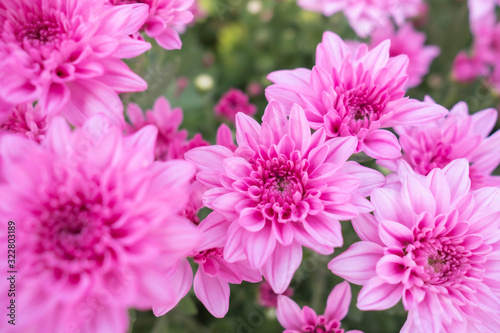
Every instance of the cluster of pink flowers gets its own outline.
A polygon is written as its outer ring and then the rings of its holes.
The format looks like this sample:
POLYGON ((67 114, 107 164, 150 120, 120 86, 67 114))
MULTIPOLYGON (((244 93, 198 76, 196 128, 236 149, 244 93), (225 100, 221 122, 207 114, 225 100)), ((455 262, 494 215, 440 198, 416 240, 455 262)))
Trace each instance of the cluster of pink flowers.
MULTIPOLYGON (((118 93, 144 90, 147 84, 121 61, 144 52, 151 46, 139 36, 142 30, 166 49, 181 48, 178 32, 192 19, 193 0, 136 1, 120 0, 50 0, 46 1, 6 0, 0 6, 0 220, 16 224, 19 303, 17 325, 2 327, 2 332, 126 332, 129 324, 127 309, 152 310, 157 317, 171 311, 191 290, 214 317, 224 317, 229 309, 230 285, 261 282, 261 304, 276 308, 276 317, 287 333, 344 332, 340 321, 346 317, 352 297, 349 283, 363 285, 356 304, 360 310, 386 310, 401 301, 409 317, 400 332, 496 332, 500 326, 500 178, 491 174, 500 163, 500 131, 490 135, 499 114, 492 108, 470 115, 463 101, 449 111, 428 97, 421 101, 407 97, 406 89, 420 84, 439 48, 424 45, 425 37, 404 20, 419 13, 421 0, 391 1, 299 1, 302 6, 329 14, 343 10, 358 34, 373 34, 371 44, 347 43, 333 32, 325 32, 317 49, 315 67, 272 72, 268 77, 272 84, 265 90, 268 103, 260 122, 250 117, 258 111, 243 92, 232 88, 215 107, 215 114, 234 122, 236 136, 225 123, 218 128, 215 146, 196 135, 189 141, 187 130, 178 130, 184 117, 181 108, 172 108, 166 97, 159 97, 151 110, 142 111, 138 104, 129 103, 125 115, 118 93), (342 222, 350 220, 360 240, 332 259, 327 268, 345 280, 331 290, 323 316, 306 305, 301 309, 292 299, 291 281, 302 261, 304 247, 324 256, 343 246, 342 222), (388 171, 387 175, 351 160, 359 153, 365 153, 388 171), (212 211, 201 222, 198 213, 204 206, 212 211), (382 24, 395 19, 399 30, 382 24)), ((495 1, 483 8, 471 0, 471 17, 490 19, 471 21, 474 32, 489 26, 495 1)), ((0 282, 2 304, 7 304, 8 279, 0 282)), ((0 229, 0 241, 6 244, 11 235, 0 229)), ((484 53, 492 61, 498 54, 484 53)))
POLYGON ((415 17, 425 10, 425 3, 421 0, 326 0, 298 0, 298 5, 305 9, 320 12, 327 16, 330 16, 338 12, 342 11, 357 35, 363 38, 371 35, 378 27, 392 24, 390 20, 394 20, 398 25, 402 24, 409 18, 415 17))
POLYGON ((463 51, 458 54, 453 64, 453 77, 460 82, 469 82, 473 81, 479 77, 484 77, 489 85, 498 92, 500 92, 500 67, 497 60, 500 56, 499 38, 500 40, 500 23, 497 18, 496 9, 500 4, 497 0, 468 0, 470 27, 474 40, 470 55, 463 51))

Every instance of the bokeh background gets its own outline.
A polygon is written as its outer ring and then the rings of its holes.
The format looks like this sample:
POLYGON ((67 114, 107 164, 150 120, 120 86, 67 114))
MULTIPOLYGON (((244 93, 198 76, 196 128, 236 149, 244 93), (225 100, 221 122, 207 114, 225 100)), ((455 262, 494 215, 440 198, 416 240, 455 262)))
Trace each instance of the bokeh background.
MULTIPOLYGON (((222 95, 232 86, 250 94, 250 101, 258 107, 256 118, 260 119, 267 103, 264 94, 265 87, 271 83, 265 79, 270 72, 281 69, 310 68, 314 65, 316 45, 320 42, 324 31, 331 30, 345 39, 362 41, 354 33, 341 13, 330 17, 300 9, 294 0, 198 0, 201 12, 197 20, 181 37, 183 44, 182 50, 166 51, 151 40, 152 50, 128 62, 131 68, 148 81, 149 89, 145 92, 122 96, 125 102, 135 102, 145 109, 150 109, 158 96, 166 96, 173 106, 183 108, 184 121, 181 127, 187 129, 191 137, 198 133, 213 144, 217 128, 224 120, 216 117, 213 109, 222 95)), ((450 74, 453 61, 458 51, 471 48, 472 38, 469 28, 467 4, 465 0, 428 0, 429 12, 427 20, 418 23, 419 29, 427 34, 427 43, 441 47, 441 54, 432 64, 430 72, 421 85, 408 91, 410 97, 422 100, 426 94, 449 109, 458 101, 466 101, 472 113, 488 107, 498 108, 499 96, 488 88, 482 78, 466 85, 453 82, 450 74)), ((231 297, 229 313, 222 319, 213 318, 191 292, 176 308, 158 319, 150 312, 131 311, 131 332, 176 333, 266 333, 283 332, 272 309, 262 307, 258 301, 259 285, 245 283, 241 285, 231 285, 231 297)), ((320 256, 306 249, 303 261, 291 284, 294 291, 293 299, 301 306, 308 305, 319 313, 323 313, 330 290, 342 280, 334 276, 325 266, 335 256, 320 256)), ((385 312, 362 312, 355 307, 359 287, 353 285, 353 299, 349 313, 342 326, 345 330, 358 329, 368 333, 386 333, 399 332, 407 316, 401 304, 385 312)), ((343 231, 345 246, 335 251, 339 254, 358 239, 349 222, 343 222, 343 231)), ((371 161, 361 161, 368 165, 373 166, 371 161)))

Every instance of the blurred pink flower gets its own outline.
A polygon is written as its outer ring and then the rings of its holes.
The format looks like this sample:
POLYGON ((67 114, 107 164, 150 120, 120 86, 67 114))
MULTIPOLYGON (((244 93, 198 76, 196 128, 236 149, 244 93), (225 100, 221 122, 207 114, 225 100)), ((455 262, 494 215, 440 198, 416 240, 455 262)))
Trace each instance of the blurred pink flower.
POLYGON ((359 37, 364 38, 370 36, 375 29, 381 26, 386 26, 394 20, 398 25, 402 25, 408 18, 415 17, 421 13, 421 8, 422 0, 298 0, 298 5, 305 9, 322 13, 328 17, 342 10, 350 25, 359 37))
MULTIPOLYGON (((277 302, 280 295, 275 293, 272 289, 271 285, 266 281, 264 281, 259 284, 259 291, 258 296, 259 304, 264 307, 272 308, 276 308, 278 303, 277 302)), ((281 295, 289 297, 292 297, 295 291, 291 288, 287 288, 281 295)))
POLYGON ((304 108, 311 127, 315 129, 324 128, 328 137, 352 137, 358 140, 356 152, 363 151, 372 158, 396 158, 401 155, 399 142, 394 134, 381 128, 404 124, 421 125, 443 117, 448 111, 437 104, 422 102, 404 97, 405 93, 404 89, 408 76, 406 72, 409 58, 405 55, 389 58, 390 41, 386 40, 370 51, 365 44, 350 47, 344 43, 340 37, 330 32, 324 32, 323 41, 318 46, 316 56, 316 66, 311 70, 301 68, 293 70, 282 70, 271 73, 267 78, 275 84, 266 88, 266 96, 269 100, 276 99, 289 108, 295 102, 304 108))
POLYGON ((39 143, 43 141, 46 132, 48 128, 47 116, 41 111, 38 103, 34 108, 31 102, 17 105, 11 108, 7 118, 3 121, 0 121, 0 133, 17 133, 23 135, 29 139, 39 143))
POLYGON ((148 16, 142 28, 149 37, 154 38, 161 47, 168 50, 176 49, 180 49, 182 45, 179 35, 185 29, 186 25, 192 21, 194 16, 191 10, 195 0, 108 0, 111 4, 118 5, 134 3, 147 4, 149 8, 148 16))
POLYGON ((288 120, 279 103, 272 101, 266 109, 261 126, 249 116, 239 112, 236 118, 236 140, 239 147, 234 151, 220 145, 196 148, 186 153, 185 158, 198 166, 197 180, 208 188, 203 199, 205 206, 221 214, 231 223, 224 249, 224 258, 231 263, 247 257, 251 267, 260 269, 277 294, 285 291, 302 259, 302 244, 322 254, 329 254, 343 243, 339 220, 347 220, 362 212, 368 212, 372 209, 365 197, 371 190, 384 184, 384 177, 377 171, 363 167, 354 162, 345 162, 355 150, 356 140, 352 138, 339 138, 325 142, 324 130, 317 131, 312 135, 303 109, 296 105, 292 109, 288 120))
MULTIPOLYGON (((17 311, 25 314, 17 318, 15 328, 3 332, 127 332, 128 322, 127 308, 148 309, 160 302, 167 302, 175 296, 177 286, 160 284, 199 243, 200 236, 193 224, 180 214, 188 198, 187 188, 195 173, 195 168, 185 161, 154 162, 154 148, 157 130, 151 125, 130 136, 122 137, 122 128, 103 115, 92 116, 81 128, 71 132, 69 125, 60 116, 53 120, 43 143, 39 145, 17 135, 1 135, 0 142, 2 157, 0 176, 0 218, 4 221, 16 221, 17 254, 16 264, 19 268, 19 279, 15 281, 22 292, 18 298, 17 311)), ((0 231, 1 242, 7 242, 6 231, 0 231)), ((1 296, 5 304, 7 293, 1 296)))
POLYGON ((192 284, 196 296, 205 306, 210 313, 217 318, 221 318, 225 316, 229 308, 230 284, 241 284, 243 280, 254 283, 261 281, 262 277, 259 271, 251 268, 246 260, 241 260, 231 263, 226 261, 223 257, 223 249, 229 224, 220 214, 213 212, 204 220, 199 224, 198 229, 203 237, 202 243, 191 255, 194 262, 198 265, 198 269, 193 279, 191 267, 187 261, 181 264, 176 273, 168 283, 177 286, 177 302, 158 305, 154 307, 154 312, 156 316, 160 316, 171 310, 188 292, 192 284), (182 282, 178 285, 176 281, 182 282))
POLYGON ((126 124, 126 132, 130 134, 148 125, 154 125, 158 130, 158 135, 155 150, 156 159, 165 161, 175 159, 184 159, 184 153, 192 148, 209 145, 209 143, 203 140, 200 134, 196 134, 191 140, 187 140, 188 134, 187 130, 180 130, 178 129, 183 119, 183 114, 180 108, 171 109, 170 102, 163 96, 156 99, 154 106, 152 110, 146 110, 145 115, 137 104, 130 103, 127 108, 127 114, 131 124, 126 124))
POLYGON ((409 60, 407 71, 408 77, 408 81, 405 88, 410 88, 418 86, 422 81, 423 76, 427 74, 432 61, 439 55, 440 51, 439 47, 435 46, 425 46, 425 41, 426 37, 424 33, 414 30, 411 24, 405 24, 395 32, 392 24, 374 30, 376 31, 372 34, 370 47, 372 49, 387 39, 391 41, 389 52, 391 58, 400 55, 407 55, 409 60))
MULTIPOLYGON (((341 327, 340 321, 347 315, 351 299, 351 289, 349 283, 344 281, 336 286, 329 295, 324 315, 317 315, 315 311, 306 305, 301 309, 293 300, 286 296, 278 296, 278 303, 276 313, 277 318, 280 323, 285 329, 284 333, 307 333, 314 332, 337 333, 342 333, 345 331, 341 327)), ((345 333, 363 333, 358 330, 350 330, 345 333)))
MULTIPOLYGON (((486 186, 500 186, 500 177, 490 175, 500 163, 500 131, 488 137, 496 123, 499 112, 495 109, 486 109, 469 116, 466 102, 460 102, 452 108, 449 114, 444 118, 420 127, 404 126, 399 126, 395 128, 399 138, 403 151, 402 159, 410 165, 416 173, 427 175, 435 168, 443 168, 455 159, 464 158, 469 162, 469 175, 474 189, 486 186)), ((397 171, 397 160, 378 160, 379 164, 393 171, 397 171)))
POLYGON ((256 113, 257 109, 254 104, 249 103, 249 97, 239 89, 232 88, 223 95, 217 104, 214 109, 216 115, 224 117, 233 122, 235 121, 235 117, 238 112, 241 112, 247 115, 252 116, 256 113))
POLYGON ((102 112, 123 121, 123 105, 117 93, 142 91, 147 88, 146 82, 131 71, 121 58, 132 58, 151 48, 149 43, 128 37, 140 28, 147 16, 148 7, 143 4, 124 5, 115 7, 107 5, 101 0, 76 1, 70 0, 4 0, 0 6, 0 70, 0 98, 12 104, 19 104, 38 101, 43 112, 51 116, 61 113, 73 124, 79 126, 91 115, 102 112))
POLYGON ((383 188, 373 190, 371 200, 375 207, 374 215, 366 214, 352 220, 355 229, 362 241, 354 244, 346 251, 334 258, 328 265, 332 272, 353 283, 363 285, 358 297, 357 307, 363 310, 384 310, 392 307, 402 299, 405 310, 409 311, 408 318, 401 332, 405 333, 434 332, 495 332, 500 326, 500 286, 498 278, 500 263, 500 189, 491 187, 470 191, 469 164, 464 158, 452 162, 442 169, 436 168, 426 176, 416 174, 406 162, 400 162, 398 173, 402 185, 400 190, 383 188))
POLYGON ((452 76, 455 81, 466 83, 472 82, 480 76, 486 76, 488 73, 488 67, 481 57, 482 56, 474 55, 470 57, 464 52, 460 52, 454 60, 452 70, 452 76))

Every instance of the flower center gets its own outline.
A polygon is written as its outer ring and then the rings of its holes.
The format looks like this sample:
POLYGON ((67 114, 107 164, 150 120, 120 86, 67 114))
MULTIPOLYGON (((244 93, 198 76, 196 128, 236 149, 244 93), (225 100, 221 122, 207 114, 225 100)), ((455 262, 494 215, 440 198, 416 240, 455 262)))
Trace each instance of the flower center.
MULTIPOLYGON (((415 257, 415 261, 421 268, 421 277, 424 282, 435 285, 449 285, 453 284, 470 269, 469 258, 471 252, 466 249, 455 241, 448 238, 434 238, 412 244, 416 247, 411 251, 415 257)), ((407 252, 409 247, 406 247, 407 252)))
POLYGON ((276 220, 280 222, 287 222, 290 218, 296 206, 303 198, 305 194, 305 190, 303 184, 307 177, 308 162, 300 158, 300 153, 297 151, 289 158, 282 154, 270 159, 259 159, 257 162, 257 172, 260 185, 259 191, 261 198, 259 205, 265 217, 270 220, 276 220))
POLYGON ((193 256, 193 259, 196 263, 201 264, 205 264, 208 259, 213 257, 217 258, 221 258, 223 255, 223 248, 218 247, 220 248, 214 248, 202 251, 193 256))
POLYGON ((107 248, 106 245, 110 237, 110 229, 100 216, 101 206, 92 206, 84 204, 67 203, 48 211, 42 212, 41 221, 37 228, 38 240, 37 252, 41 254, 46 260, 47 266, 54 266, 67 272, 76 274, 86 270, 91 270, 94 265, 102 265, 107 248))
POLYGON ((65 32, 65 31, 60 22, 54 17, 44 16, 43 14, 37 17, 37 14, 31 13, 26 14, 26 21, 19 24, 16 35, 18 42, 36 47, 57 42, 65 32))
POLYGON ((316 317, 316 322, 312 323, 311 322, 303 327, 303 332, 312 333, 344 333, 344 329, 340 329, 340 321, 336 320, 329 321, 322 315, 316 317))

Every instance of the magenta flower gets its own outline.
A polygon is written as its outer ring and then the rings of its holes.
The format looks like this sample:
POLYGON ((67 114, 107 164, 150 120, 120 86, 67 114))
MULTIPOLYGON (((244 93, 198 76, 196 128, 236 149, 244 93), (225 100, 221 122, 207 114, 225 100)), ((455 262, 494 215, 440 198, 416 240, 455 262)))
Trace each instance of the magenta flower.
POLYGON ((180 49, 182 45, 179 35, 179 30, 184 30, 186 25, 190 23, 194 17, 191 11, 195 0, 109 0, 110 4, 117 5, 136 3, 147 4, 149 8, 148 16, 142 28, 149 37, 154 38, 161 47, 168 50, 176 49, 180 49))
POLYGON ((305 9, 322 13, 326 16, 330 16, 342 10, 350 25, 359 37, 364 38, 370 36, 375 29, 381 26, 386 26, 392 23, 392 19, 399 25, 403 24, 407 18, 415 17, 420 14, 421 8, 422 0, 327 0, 298 0, 298 5, 305 9))
MULTIPOLYGON (((4 221, 15 220, 17 245, 16 267, 18 271, 17 289, 22 291, 16 300, 17 312, 26 314, 17 318, 15 328, 5 332, 126 332, 128 325, 128 308, 147 309, 160 302, 167 302, 175 296, 176 286, 160 284, 198 244, 200 236, 193 224, 180 215, 188 196, 186 189, 195 173, 195 168, 186 161, 153 162, 156 128, 149 126, 129 137, 122 137, 122 129, 103 116, 98 115, 89 119, 83 127, 72 132, 68 124, 60 117, 53 120, 45 139, 40 145, 17 135, 1 135, 0 140, 2 159, 0 166, 0 218, 4 221)), ((6 231, 0 231, 1 242, 7 242, 6 231)), ((2 293, 2 301, 6 302, 7 293, 2 293)))
POLYGON ((417 86, 422 82, 422 78, 428 73, 430 65, 434 59, 439 55, 440 51, 439 47, 435 46, 424 46, 426 37, 424 33, 414 30, 411 24, 405 24, 396 32, 391 24, 375 30, 371 39, 370 48, 374 48, 388 38, 391 42, 389 51, 391 58, 402 54, 407 55, 409 61, 407 70, 408 80, 405 88, 411 88, 417 86))
POLYGON ((354 244, 345 252, 334 258, 328 266, 334 273, 353 283, 364 285, 358 296, 357 306, 362 310, 382 310, 390 308, 402 299, 404 307, 409 312, 407 321, 400 332, 495 332, 500 326, 500 285, 498 281, 500 262, 500 239, 499 235, 500 219, 500 189, 489 187, 470 192, 469 163, 464 158, 452 162, 442 169, 436 168, 426 176, 415 174, 406 162, 400 162, 399 175, 402 185, 400 191, 384 188, 374 190, 370 197, 375 208, 374 216, 367 213, 351 221, 362 241, 354 244))
POLYGON ((216 115, 224 117, 233 122, 235 121, 235 117, 238 112, 241 112, 247 115, 252 116, 256 113, 257 109, 255 105, 249 103, 249 97, 239 89, 232 88, 223 95, 217 104, 214 109, 216 115))
MULTIPOLYGON (((258 300, 260 305, 267 308, 276 308, 278 303, 278 298, 281 294, 276 294, 272 289, 271 285, 266 281, 264 281, 259 284, 258 300)), ((294 289, 288 287, 281 295, 289 297, 292 297, 294 293, 294 289)))
POLYGON ((406 68, 408 64, 408 57, 404 55, 389 58, 390 41, 385 41, 369 52, 365 43, 350 49, 335 33, 325 32, 323 36, 323 42, 318 45, 316 57, 316 65, 311 71, 306 69, 284 70, 271 73, 267 78, 275 84, 266 89, 266 98, 280 100, 288 109, 294 103, 301 105, 306 111, 307 118, 313 129, 324 128, 328 137, 354 137, 358 142, 355 152, 363 151, 372 158, 395 158, 400 156, 400 145, 395 135, 380 128, 406 124, 420 125, 443 117, 448 112, 444 108, 435 104, 422 102, 404 97, 405 93, 404 89, 407 79, 406 68))
POLYGON ((345 162, 355 150, 356 142, 353 138, 339 138, 327 141, 322 129, 312 135, 303 109, 297 105, 293 106, 288 120, 279 103, 272 101, 266 109, 261 126, 249 116, 239 113, 236 118, 236 139, 239 147, 234 151, 220 145, 196 148, 185 154, 186 159, 193 162, 200 169, 196 179, 209 189, 203 197, 205 206, 221 214, 230 224, 224 250, 224 260, 232 262, 247 258, 252 268, 260 269, 276 293, 282 293, 288 286, 301 261, 302 253, 301 244, 323 254, 332 253, 333 248, 343 245, 339 220, 347 220, 362 212, 371 211, 371 205, 365 198, 372 188, 381 186, 384 182, 383 176, 374 170, 363 167, 354 162, 345 162))
MULTIPOLYGON (((487 109, 469 116, 466 102, 460 102, 452 108, 449 114, 444 118, 420 127, 404 126, 394 128, 398 134, 403 151, 402 159, 406 161, 416 173, 427 175, 435 168, 443 168, 455 159, 464 158, 469 161, 469 175, 474 189, 486 186, 500 186, 500 177, 490 175, 500 163, 500 131, 488 137, 496 122, 498 114, 497 109, 487 109)), ((397 160, 378 160, 379 164, 393 171, 397 171, 397 160)))
POLYGON ((194 139, 187 140, 188 134, 187 130, 180 130, 178 129, 183 119, 183 114, 181 108, 176 108, 172 109, 168 100, 164 97, 158 97, 152 110, 146 110, 145 115, 138 104, 130 103, 127 108, 127 114, 131 124, 127 124, 126 129, 127 133, 133 133, 143 128, 144 126, 153 125, 158 129, 158 135, 155 150, 155 159, 164 161, 174 159, 182 159, 185 152, 193 148, 203 146, 207 146, 209 143, 203 140, 200 134, 195 135, 194 139))
POLYGON ((8 113, 8 117, 4 121, 0 121, 0 133, 17 133, 39 143, 43 141, 46 132, 48 128, 48 122, 47 117, 40 109, 38 103, 35 107, 30 103, 15 105, 8 113))
POLYGON ((196 296, 205 306, 210 313, 217 318, 221 318, 225 316, 229 308, 230 284, 241 284, 243 280, 254 283, 263 280, 259 271, 251 268, 246 260, 241 260, 230 263, 223 258, 223 248, 225 243, 227 231, 230 223, 223 218, 220 214, 214 212, 199 224, 198 228, 203 237, 202 243, 191 255, 198 268, 193 281, 193 275, 188 262, 182 263, 176 273, 167 283, 171 285, 179 286, 177 293, 176 302, 159 305, 154 307, 154 312, 156 316, 160 316, 171 310, 188 292, 192 284, 196 296))
MULTIPOLYGON (((302 310, 293 300, 286 296, 278 296, 278 304, 276 312, 277 319, 285 329, 284 333, 342 333, 345 331, 341 327, 340 321, 347 315, 351 299, 351 291, 349 283, 344 281, 335 287, 329 295, 324 315, 317 315, 315 311, 308 306, 304 306, 302 310)), ((361 331, 355 330, 351 330, 345 333, 362 333, 361 331)))
POLYGON ((137 31, 147 17, 147 6, 143 4, 126 5, 114 7, 105 4, 100 0, 79 1, 65 0, 5 0, 0 7, 0 75, 0 98, 14 105, 38 101, 44 113, 52 116, 60 113, 75 125, 82 125, 87 117, 102 111, 118 119, 123 119, 123 105, 117 93, 141 91, 147 88, 147 83, 130 70, 120 58, 132 58, 150 49, 150 44, 143 41, 132 40, 129 36, 137 31))

